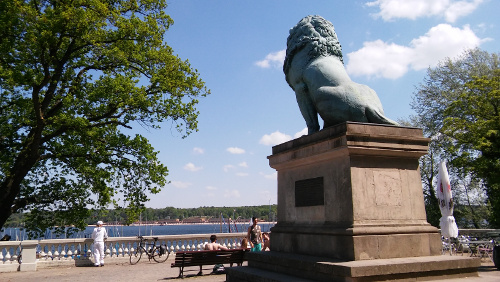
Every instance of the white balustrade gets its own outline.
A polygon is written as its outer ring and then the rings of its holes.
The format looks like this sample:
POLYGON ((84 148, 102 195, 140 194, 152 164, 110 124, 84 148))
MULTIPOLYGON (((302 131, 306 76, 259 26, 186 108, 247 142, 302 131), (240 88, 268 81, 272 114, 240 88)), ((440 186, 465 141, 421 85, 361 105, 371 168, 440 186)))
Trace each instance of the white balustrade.
MULTIPOLYGON (((76 265, 91 264, 93 261, 93 240, 89 238, 77 238, 75 239, 61 239, 14 241, 0 241, 0 272, 15 271, 32 271, 39 267, 47 267, 57 265, 76 265), (22 247, 22 262, 26 264, 24 267, 18 263, 17 259, 20 253, 22 247)), ((149 245, 153 243, 153 237, 158 237, 159 244, 167 246, 167 250, 174 253, 180 251, 194 251, 203 250, 204 246, 209 240, 210 234, 196 234, 194 235, 171 235, 143 236, 149 245)), ((131 252, 136 251, 139 240, 137 237, 111 237, 107 239, 105 246, 106 250, 105 252, 106 258, 127 261, 131 252)), ((242 232, 240 233, 222 233, 216 234, 220 244, 229 248, 238 248, 241 246, 240 242, 247 234, 242 232)))

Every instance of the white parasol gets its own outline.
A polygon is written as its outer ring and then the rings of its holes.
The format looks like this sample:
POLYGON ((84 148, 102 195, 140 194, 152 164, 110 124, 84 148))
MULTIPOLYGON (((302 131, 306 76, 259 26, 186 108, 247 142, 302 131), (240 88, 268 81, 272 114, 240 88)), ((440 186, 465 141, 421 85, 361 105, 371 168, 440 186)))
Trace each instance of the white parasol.
POLYGON ((455 220, 453 216, 453 202, 450 182, 445 162, 441 161, 439 168, 438 179, 438 189, 437 194, 439 202, 439 206, 441 211, 442 216, 440 220, 441 233, 443 237, 448 238, 456 238, 458 235, 458 228, 456 224, 455 220))

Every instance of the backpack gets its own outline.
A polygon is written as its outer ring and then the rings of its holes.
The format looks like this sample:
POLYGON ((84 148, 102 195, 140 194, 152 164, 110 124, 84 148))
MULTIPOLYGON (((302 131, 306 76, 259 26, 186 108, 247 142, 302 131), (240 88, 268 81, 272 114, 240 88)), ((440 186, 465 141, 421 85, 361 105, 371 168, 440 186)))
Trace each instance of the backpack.
POLYGON ((216 274, 226 274, 225 269, 223 264, 216 264, 215 266, 214 264, 213 273, 216 274))
POLYGON ((162 255, 166 254, 167 250, 166 245, 160 245, 160 249, 159 251, 160 255, 162 255))

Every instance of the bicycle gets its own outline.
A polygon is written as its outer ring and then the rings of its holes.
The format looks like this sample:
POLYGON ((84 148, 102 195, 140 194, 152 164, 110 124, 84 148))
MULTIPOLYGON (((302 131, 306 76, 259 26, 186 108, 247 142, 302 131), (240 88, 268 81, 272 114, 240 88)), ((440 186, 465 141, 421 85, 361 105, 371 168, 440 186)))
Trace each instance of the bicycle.
POLYGON ((150 244, 147 243, 147 239, 142 236, 137 236, 140 240, 136 249, 134 252, 130 254, 130 264, 133 265, 139 262, 143 254, 147 254, 149 261, 152 259, 158 263, 165 262, 168 258, 170 253, 167 250, 166 245, 161 245, 157 246, 156 242, 158 241, 158 237, 151 237, 155 241, 150 244), (151 246, 151 248, 147 249, 147 245, 151 246))

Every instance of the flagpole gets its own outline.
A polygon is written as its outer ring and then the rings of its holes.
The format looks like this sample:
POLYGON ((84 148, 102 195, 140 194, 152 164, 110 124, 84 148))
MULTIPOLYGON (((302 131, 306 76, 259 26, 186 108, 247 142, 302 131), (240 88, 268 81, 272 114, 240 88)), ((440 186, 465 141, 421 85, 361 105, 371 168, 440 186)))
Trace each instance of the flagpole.
POLYGON ((452 254, 452 250, 451 239, 452 238, 448 237, 448 241, 450 252, 450 257, 452 254))

